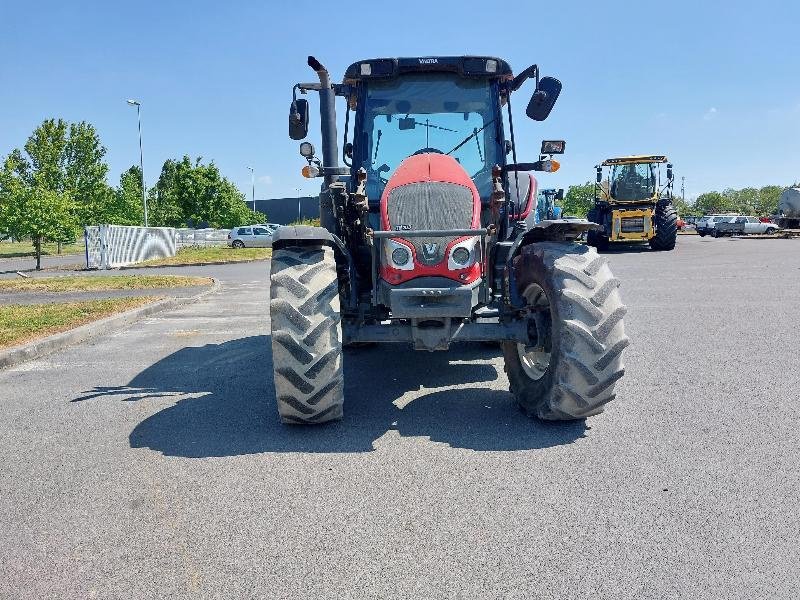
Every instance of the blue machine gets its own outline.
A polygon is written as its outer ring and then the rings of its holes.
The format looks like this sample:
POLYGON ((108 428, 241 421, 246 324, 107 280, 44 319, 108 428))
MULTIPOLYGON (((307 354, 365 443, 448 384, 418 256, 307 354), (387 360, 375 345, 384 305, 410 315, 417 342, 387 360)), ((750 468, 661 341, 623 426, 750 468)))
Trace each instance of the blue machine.
POLYGON ((536 224, 544 220, 551 220, 561 218, 562 208, 556 205, 556 202, 563 200, 564 189, 544 189, 539 191, 537 198, 537 205, 534 220, 536 224))

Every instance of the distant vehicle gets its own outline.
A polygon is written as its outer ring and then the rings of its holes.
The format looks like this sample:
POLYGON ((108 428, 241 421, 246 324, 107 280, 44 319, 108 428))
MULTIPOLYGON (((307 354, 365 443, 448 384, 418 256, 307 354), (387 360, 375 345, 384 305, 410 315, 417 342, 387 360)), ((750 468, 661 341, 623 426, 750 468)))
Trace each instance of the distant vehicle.
POLYGON ((712 233, 712 237, 755 234, 768 234, 775 233, 781 229, 773 223, 766 223, 753 216, 746 216, 738 215, 716 223, 712 233))
POLYGON ((697 232, 701 237, 713 233, 716 223, 729 220, 736 215, 729 215, 731 214, 723 215, 716 214, 714 215, 705 215, 697 220, 695 224, 697 232))
POLYGON ((778 213, 776 217, 777 224, 781 227, 787 229, 795 229, 800 228, 800 188, 787 188, 782 193, 779 199, 778 208, 778 213))
POLYGON ((272 247, 272 235, 281 226, 276 224, 257 224, 233 228, 228 235, 228 246, 235 248, 254 247, 272 247))

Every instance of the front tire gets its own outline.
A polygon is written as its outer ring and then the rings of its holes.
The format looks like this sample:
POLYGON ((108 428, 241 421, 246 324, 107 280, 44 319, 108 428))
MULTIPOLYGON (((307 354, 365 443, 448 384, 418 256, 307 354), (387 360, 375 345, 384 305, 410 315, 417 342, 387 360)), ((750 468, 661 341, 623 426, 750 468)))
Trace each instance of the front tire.
POLYGON ((669 251, 675 248, 677 236, 677 213, 671 202, 665 202, 657 204, 654 217, 655 231, 654 237, 650 239, 650 245, 653 250, 662 251, 669 251))
POLYGON ((277 406, 281 420, 285 423, 314 424, 341 419, 343 410, 342 332, 336 262, 333 249, 326 247, 279 248, 273 252, 271 264, 271 299, 270 303, 272 355, 277 406))
POLYGON ((623 317, 626 311, 618 291, 619 282, 612 274, 605 258, 598 255, 596 251, 583 245, 546 242, 524 247, 513 263, 520 293, 526 299, 537 338, 536 346, 527 346, 513 342, 503 342, 503 350, 510 389, 518 404, 530 415, 547 420, 565 420, 582 419, 602 412, 606 404, 615 398, 614 386, 624 373, 622 353, 629 341, 624 331, 623 317))
POLYGON ((232 247, 236 249, 241 249, 245 247, 245 244, 240 240, 234 240, 232 243, 232 247))

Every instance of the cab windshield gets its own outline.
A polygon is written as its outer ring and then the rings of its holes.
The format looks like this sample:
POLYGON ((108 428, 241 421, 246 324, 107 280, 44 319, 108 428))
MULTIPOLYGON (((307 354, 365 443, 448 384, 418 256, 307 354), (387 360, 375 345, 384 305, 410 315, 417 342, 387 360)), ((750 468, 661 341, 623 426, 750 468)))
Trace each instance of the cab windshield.
POLYGON ((474 181, 482 197, 488 197, 491 190, 491 167, 498 162, 498 133, 491 84, 488 80, 461 78, 446 74, 426 74, 422 75, 406 75, 387 81, 370 81, 367 88, 361 130, 361 164, 367 171, 368 194, 370 198, 379 197, 386 183, 401 162, 415 153, 438 152, 454 157, 474 181))
POLYGON ((614 199, 624 201, 634 201, 653 197, 656 192, 656 178, 655 163, 639 163, 635 164, 615 165, 612 170, 611 179, 611 195, 614 199))

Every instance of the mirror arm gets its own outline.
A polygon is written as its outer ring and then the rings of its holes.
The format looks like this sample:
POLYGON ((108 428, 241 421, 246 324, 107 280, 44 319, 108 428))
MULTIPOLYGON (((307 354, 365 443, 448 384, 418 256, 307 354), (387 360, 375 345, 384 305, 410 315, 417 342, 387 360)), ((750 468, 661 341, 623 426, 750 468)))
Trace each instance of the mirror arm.
POLYGON ((524 70, 513 79, 510 87, 510 91, 513 92, 519 89, 524 83, 528 79, 532 76, 535 76, 536 86, 538 90, 539 82, 539 72, 538 65, 534 64, 524 70))

